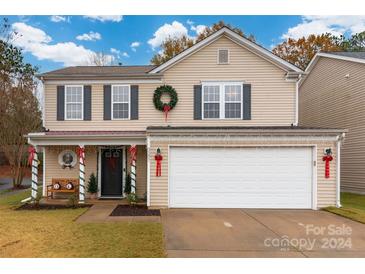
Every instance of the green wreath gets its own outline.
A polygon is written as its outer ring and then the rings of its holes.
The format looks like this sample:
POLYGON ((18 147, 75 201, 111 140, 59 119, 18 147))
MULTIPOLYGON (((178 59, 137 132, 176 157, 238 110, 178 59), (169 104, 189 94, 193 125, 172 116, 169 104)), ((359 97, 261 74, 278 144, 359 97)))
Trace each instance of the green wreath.
POLYGON ((154 92, 153 98, 153 102, 156 109, 164 112, 172 110, 176 105, 178 101, 178 96, 175 89, 171 86, 167 85, 165 85, 158 87, 154 92), (161 98, 163 94, 167 94, 171 97, 169 103, 165 103, 161 101, 161 98))

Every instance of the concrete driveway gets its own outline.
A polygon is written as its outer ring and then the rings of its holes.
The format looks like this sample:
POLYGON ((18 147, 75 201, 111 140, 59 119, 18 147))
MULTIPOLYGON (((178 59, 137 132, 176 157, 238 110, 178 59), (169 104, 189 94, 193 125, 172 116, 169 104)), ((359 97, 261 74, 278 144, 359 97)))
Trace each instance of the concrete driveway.
POLYGON ((271 210, 237 209, 170 209, 161 211, 164 229, 166 250, 169 257, 365 257, 365 225, 324 211, 302 210, 271 210))

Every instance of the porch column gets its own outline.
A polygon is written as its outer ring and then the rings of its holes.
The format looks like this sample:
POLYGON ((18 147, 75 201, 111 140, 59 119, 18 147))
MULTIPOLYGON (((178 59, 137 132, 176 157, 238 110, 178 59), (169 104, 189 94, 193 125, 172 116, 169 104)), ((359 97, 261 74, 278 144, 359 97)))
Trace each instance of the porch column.
POLYGON ((78 149, 79 163, 79 203, 84 203, 85 199, 85 149, 84 145, 79 145, 78 149))
POLYGON ((137 149, 136 145, 131 145, 130 150, 129 148, 130 154, 131 172, 131 193, 135 193, 136 191, 136 161, 137 149))
POLYGON ((29 159, 31 159, 32 173, 31 192, 31 197, 34 202, 37 198, 38 190, 38 166, 39 162, 38 160, 37 147, 35 146, 31 146, 33 147, 29 147, 29 151, 30 155, 29 154, 29 159))

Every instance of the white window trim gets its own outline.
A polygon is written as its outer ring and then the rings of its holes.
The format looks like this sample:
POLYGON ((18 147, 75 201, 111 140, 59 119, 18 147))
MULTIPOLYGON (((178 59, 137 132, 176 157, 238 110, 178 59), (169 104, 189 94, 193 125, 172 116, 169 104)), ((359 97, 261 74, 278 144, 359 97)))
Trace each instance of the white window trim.
POLYGON ((65 85, 64 104, 64 120, 66 120, 73 121, 71 120, 77 121, 84 120, 84 86, 82 85, 65 85), (81 102, 82 108, 81 113, 81 117, 80 119, 76 118, 67 118, 67 88, 71 88, 74 87, 81 87, 82 92, 81 93, 81 102))
POLYGON ((229 48, 218 48, 217 51, 217 64, 220 65, 225 65, 230 64, 230 52, 229 48), (221 63, 219 60, 219 51, 221 50, 227 50, 228 54, 228 59, 226 63, 221 63))
POLYGON ((111 85, 111 120, 130 120, 131 112, 131 85, 121 84, 111 85), (128 87, 128 94, 129 98, 128 105, 128 118, 114 118, 113 105, 114 105, 113 96, 113 87, 121 87, 119 86, 128 87))
MULTIPOLYGON (((201 93, 202 99, 202 120, 242 120, 243 118, 243 105, 242 101, 243 95, 243 82, 202 82, 202 95, 201 93), (225 118, 225 96, 224 91, 225 91, 224 87, 227 85, 238 85, 242 88, 240 88, 241 92, 241 116, 238 118, 225 118), (205 104, 204 97, 204 87, 207 86, 219 86, 219 93, 220 97, 219 108, 220 113, 219 118, 205 118, 204 115, 204 102, 205 104)), ((235 102, 230 102, 233 103, 235 102)))

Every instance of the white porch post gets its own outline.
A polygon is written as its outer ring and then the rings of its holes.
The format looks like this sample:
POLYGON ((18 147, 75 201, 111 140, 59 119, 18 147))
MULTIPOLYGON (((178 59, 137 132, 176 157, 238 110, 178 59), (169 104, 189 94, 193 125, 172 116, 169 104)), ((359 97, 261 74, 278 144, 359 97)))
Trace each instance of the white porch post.
POLYGON ((31 192, 31 196, 33 201, 35 201, 37 199, 38 189, 38 164, 39 164, 38 160, 37 147, 35 146, 33 146, 34 150, 33 150, 32 169, 32 173, 31 192))
POLYGON ((79 203, 84 203, 85 199, 85 149, 84 145, 79 145, 78 149, 79 161, 79 203))
POLYGON ((132 157, 131 160, 131 193, 135 193, 136 191, 136 145, 132 145, 130 150, 131 154, 130 157, 132 157))

